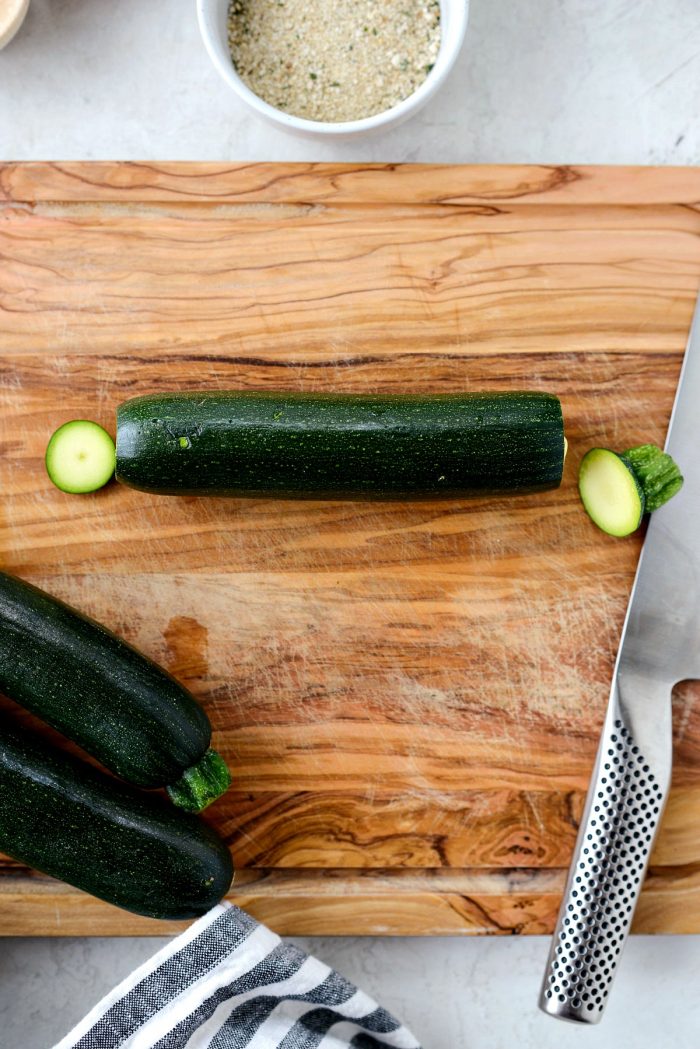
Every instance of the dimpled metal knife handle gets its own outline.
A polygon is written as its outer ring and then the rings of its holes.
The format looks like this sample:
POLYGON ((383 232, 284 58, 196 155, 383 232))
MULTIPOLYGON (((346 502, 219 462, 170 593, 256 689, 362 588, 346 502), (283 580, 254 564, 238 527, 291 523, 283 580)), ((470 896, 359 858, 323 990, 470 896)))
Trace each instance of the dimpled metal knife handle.
POLYGON ((613 688, 568 879, 547 964, 539 1004, 544 1012, 562 1019, 587 1024, 597 1023, 601 1018, 635 910, 667 794, 671 767, 671 708, 669 687, 632 684, 626 691, 617 682, 613 688), (630 703, 624 701, 624 692, 629 691, 630 703))

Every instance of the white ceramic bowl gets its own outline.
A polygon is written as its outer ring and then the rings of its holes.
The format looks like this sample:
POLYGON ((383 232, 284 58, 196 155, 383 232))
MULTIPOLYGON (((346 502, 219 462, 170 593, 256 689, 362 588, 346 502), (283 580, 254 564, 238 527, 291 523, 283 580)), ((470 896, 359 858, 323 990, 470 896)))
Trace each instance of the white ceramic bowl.
POLYGON ((0 51, 9 44, 16 34, 21 26, 26 16, 29 6, 29 0, 13 0, 7 7, 7 11, 0 13, 0 51))
POLYGON ((436 62, 424 81, 413 94, 392 108, 363 119, 345 122, 323 122, 293 116, 267 103, 251 90, 238 75, 233 65, 228 45, 227 18, 230 0, 197 0, 197 11, 201 33, 212 62, 225 82, 257 113, 282 128, 306 136, 349 138, 377 129, 384 129, 397 124, 411 116, 433 96, 445 80, 456 60, 464 40, 468 16, 469 0, 440 0, 441 16, 441 44, 436 62))

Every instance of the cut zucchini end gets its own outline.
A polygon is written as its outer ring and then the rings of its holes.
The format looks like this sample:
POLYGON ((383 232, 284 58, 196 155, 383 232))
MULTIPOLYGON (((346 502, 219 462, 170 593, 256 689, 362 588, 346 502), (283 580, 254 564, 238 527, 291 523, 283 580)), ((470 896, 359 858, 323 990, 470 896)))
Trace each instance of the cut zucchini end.
POLYGON ((99 424, 88 420, 74 420, 64 424, 53 433, 48 443, 45 456, 45 466, 50 480, 61 491, 72 494, 86 494, 97 490, 105 485, 114 474, 116 454, 114 440, 99 424))
POLYGON ((171 801, 177 806, 189 812, 198 813, 219 798, 227 790, 231 783, 230 772, 224 760, 216 751, 209 749, 197 764, 187 769, 179 780, 166 788, 171 801))
POLYGON ((611 536, 624 537, 636 531, 640 524, 645 510, 644 494, 631 464, 625 457, 605 448, 593 448, 587 452, 580 464, 578 484, 582 503, 591 520, 603 531, 611 536))

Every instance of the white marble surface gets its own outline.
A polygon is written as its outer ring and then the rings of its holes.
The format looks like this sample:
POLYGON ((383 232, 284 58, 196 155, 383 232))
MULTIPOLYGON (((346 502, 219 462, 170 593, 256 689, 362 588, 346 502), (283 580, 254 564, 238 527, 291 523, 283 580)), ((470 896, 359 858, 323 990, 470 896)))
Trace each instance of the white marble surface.
MULTIPOLYGON (((700 1044, 700 951, 697 937, 634 937, 629 943, 606 1015, 600 1027, 583 1029, 551 1019, 534 1008, 548 943, 544 938, 398 939, 324 938, 295 941, 347 975, 405 1021, 426 1049, 633 1049, 697 1049, 700 1044)), ((6 941, 0 954, 0 1045, 5 1049, 46 1049, 123 977, 167 941, 151 938, 139 940, 36 940, 6 941)))
POLYGON ((448 85, 414 120, 388 133, 343 144, 300 140, 258 121, 226 87, 211 66, 198 35, 193 0, 32 0, 21 35, 0 55, 0 158, 249 160, 318 159, 467 162, 533 162, 696 163, 700 157, 700 4, 693 0, 473 0, 466 46, 448 85))
MULTIPOLYGON (((391 133, 342 145, 296 139, 258 122, 224 87, 209 64, 197 33, 193 0, 34 0, 22 33, 0 57, 0 159, 72 159, 361 160, 479 162, 699 163, 700 151, 700 3, 691 0, 473 0, 468 44, 447 87, 416 119, 391 133)), ((548 944, 541 939, 396 940, 327 939, 302 942, 361 984, 414 1028, 427 1049, 577 1049, 585 1044, 596 1049, 698 1049, 700 1038, 700 937, 632 939, 603 1026, 584 1031, 552 1021, 536 1012, 535 999, 548 944)), ((0 1046, 4 1049, 45 1049, 106 990, 160 945, 160 940, 37 940, 2 941, 0 945, 0 1046)))

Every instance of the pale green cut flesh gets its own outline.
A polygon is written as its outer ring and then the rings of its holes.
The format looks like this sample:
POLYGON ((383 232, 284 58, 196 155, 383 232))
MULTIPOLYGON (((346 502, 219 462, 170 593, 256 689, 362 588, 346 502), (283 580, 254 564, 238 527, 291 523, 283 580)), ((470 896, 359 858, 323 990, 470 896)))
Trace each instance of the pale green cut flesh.
POLYGON ((47 473, 54 485, 62 491, 73 494, 85 494, 99 489, 109 481, 115 470, 115 445, 111 436, 97 423, 86 420, 76 420, 64 424, 55 431, 48 443, 45 459, 47 473))
POLYGON ((581 463, 579 471, 579 490, 585 510, 596 525, 607 534, 619 537, 629 535, 639 527, 644 513, 644 495, 631 466, 623 457, 608 449, 595 448, 587 452, 581 463))

